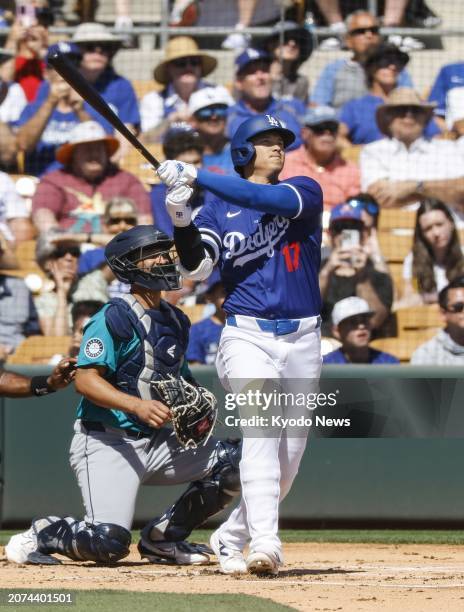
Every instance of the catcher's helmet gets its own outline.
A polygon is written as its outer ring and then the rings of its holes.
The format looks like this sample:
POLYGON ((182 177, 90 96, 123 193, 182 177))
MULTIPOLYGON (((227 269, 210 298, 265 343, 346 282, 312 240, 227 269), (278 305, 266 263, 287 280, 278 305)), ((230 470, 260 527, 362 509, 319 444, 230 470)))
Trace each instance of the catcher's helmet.
POLYGON ((235 169, 245 166, 253 157, 255 153, 255 149, 251 141, 253 137, 265 132, 274 131, 278 132, 283 138, 285 149, 294 142, 296 135, 290 130, 284 127, 278 119, 268 114, 264 114, 255 116, 247 120, 239 126, 232 139, 231 144, 231 155, 235 169))
POLYGON ((120 281, 130 284, 136 284, 152 290, 162 290, 169 291, 181 288, 181 279, 179 269, 175 260, 175 255, 172 250, 174 243, 165 233, 158 230, 152 225, 139 225, 115 236, 107 245, 105 249, 105 257, 108 264, 115 275, 120 281), (159 255, 163 255, 167 262, 154 265, 150 268, 138 268, 136 264, 142 260, 159 255))

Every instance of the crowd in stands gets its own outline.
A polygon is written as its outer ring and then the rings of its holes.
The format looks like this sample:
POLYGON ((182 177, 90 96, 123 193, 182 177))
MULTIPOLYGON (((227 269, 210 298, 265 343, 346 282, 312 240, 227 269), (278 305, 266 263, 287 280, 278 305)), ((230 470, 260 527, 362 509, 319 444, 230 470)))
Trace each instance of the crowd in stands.
MULTIPOLYGON (((343 48, 351 52, 325 64, 313 84, 305 68, 317 46, 312 32, 299 22, 287 20, 269 27, 269 35, 253 40, 244 31, 252 21, 256 3, 237 0, 238 24, 221 46, 234 55, 233 73, 218 79, 215 51, 205 51, 192 36, 171 36, 153 70, 152 90, 138 95, 132 81, 117 72, 112 62, 128 38, 122 32, 133 24, 125 2, 119 2, 117 28, 112 30, 97 22, 80 23, 69 37, 50 34, 50 8, 60 20, 60 3, 30 2, 35 8, 28 24, 18 12, 0 49, 0 193, 0 361, 4 361, 29 334, 78 337, 83 322, 100 304, 127 291, 105 264, 103 249, 112 236, 134 225, 152 223, 171 236, 174 228, 164 206, 166 188, 153 177, 149 185, 123 165, 131 146, 54 71, 49 58, 58 51, 75 64, 130 129, 166 159, 178 159, 219 173, 235 174, 230 154, 230 137, 244 120, 260 112, 275 116, 297 135, 288 152, 280 180, 302 174, 319 181, 324 192, 324 237, 320 277, 323 333, 331 342, 325 363, 398 363, 397 358, 369 343, 395 334, 394 312, 402 308, 434 306, 442 312, 445 328, 414 352, 412 363, 464 363, 464 259, 459 232, 464 226, 464 81, 464 62, 445 65, 430 80, 428 97, 416 93, 408 66, 415 45, 397 45, 381 36, 380 26, 403 24, 409 2, 385 2, 383 19, 359 8, 345 17, 339 2, 315 2, 331 31, 324 48, 343 48), (389 237, 410 235, 409 250, 395 263, 403 269, 394 275, 390 257, 384 253, 383 217, 390 208, 415 215, 415 228, 398 224, 389 237), (35 260, 41 282, 31 281, 19 258, 22 244, 35 243, 35 260), (19 195, 13 178, 28 174, 34 186, 30 201, 19 195)), ((222 284, 213 276, 207 284, 188 282, 168 299, 181 305, 203 304, 200 322, 193 325, 188 356, 192 363, 212 363, 224 320, 222 284)), ((193 2, 172 2, 171 24, 186 24, 197 19, 193 2)), ((198 188, 191 198, 195 212, 213 195, 198 188)), ((423 27, 439 25, 440 19, 427 11, 420 13, 423 27)))

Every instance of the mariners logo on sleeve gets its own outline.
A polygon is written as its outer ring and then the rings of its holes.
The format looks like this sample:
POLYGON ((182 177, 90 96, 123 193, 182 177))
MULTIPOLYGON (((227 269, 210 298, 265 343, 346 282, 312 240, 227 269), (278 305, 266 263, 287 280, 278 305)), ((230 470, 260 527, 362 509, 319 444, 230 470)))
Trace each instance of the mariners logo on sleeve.
POLYGON ((104 349, 104 345, 102 341, 98 338, 92 338, 87 341, 84 349, 85 355, 90 359, 95 359, 102 355, 104 349))

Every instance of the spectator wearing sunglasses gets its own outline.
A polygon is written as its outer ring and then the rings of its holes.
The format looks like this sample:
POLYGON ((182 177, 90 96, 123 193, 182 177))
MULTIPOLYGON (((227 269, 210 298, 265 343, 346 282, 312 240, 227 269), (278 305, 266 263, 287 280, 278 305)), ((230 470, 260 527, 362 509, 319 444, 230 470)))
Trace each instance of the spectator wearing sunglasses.
POLYGON ((200 135, 204 146, 202 167, 210 171, 221 174, 236 175, 230 152, 230 144, 225 132, 228 109, 235 102, 226 88, 219 86, 200 89, 192 94, 189 101, 190 122, 193 127, 200 135))
POLYGON ((102 124, 106 123, 102 117, 88 105, 48 63, 49 58, 56 52, 62 53, 77 66, 82 58, 79 49, 74 43, 60 42, 49 47, 46 59, 47 63, 46 76, 47 80, 40 89, 34 102, 27 105, 22 112, 18 121, 15 125, 18 129, 17 136, 20 149, 26 153, 25 164, 26 173, 38 176, 60 167, 55 158, 57 148, 67 142, 73 129, 82 122, 88 121, 93 118, 102 124))
MULTIPOLYGON (((80 70, 85 79, 93 85, 122 121, 133 132, 137 134, 140 130, 141 121, 137 98, 133 87, 129 80, 123 77, 116 72, 112 64, 113 59, 125 40, 124 36, 112 34, 104 25, 97 23, 82 23, 77 28, 71 40, 79 47, 82 54, 82 60, 80 66, 80 70)), ((118 153, 128 146, 127 141, 116 131, 115 135, 120 141, 122 148, 118 153)), ((113 128, 106 120, 103 124, 107 133, 113 133, 113 128)))
POLYGON ((268 114, 278 119, 296 135, 295 141, 287 150, 297 149, 302 143, 300 135, 301 120, 305 114, 306 108, 302 101, 296 98, 278 100, 272 96, 272 79, 270 70, 272 59, 270 55, 261 49, 248 48, 235 59, 236 73, 234 86, 239 98, 238 102, 229 109, 228 121, 226 130, 229 138, 233 135, 241 124, 246 120, 258 114, 268 114))
POLYGON ((106 202, 116 196, 124 196, 132 199, 136 204, 141 223, 151 223, 152 219, 148 194, 139 179, 130 173, 119 169, 109 160, 119 146, 119 140, 106 134, 102 126, 93 121, 87 121, 74 127, 68 138, 68 142, 57 149, 56 157, 63 167, 44 176, 40 182, 32 202, 33 221, 41 233, 56 227, 80 234, 87 233, 89 242, 93 243, 93 234, 102 232, 101 224, 106 202))
POLYGON ((188 121, 190 115, 188 107, 190 96, 198 90, 212 85, 203 79, 216 69, 217 62, 216 58, 200 50, 195 40, 186 36, 180 36, 170 39, 166 47, 164 59, 155 67, 154 74, 155 81, 165 87, 161 92, 153 91, 144 96, 141 103, 142 130, 144 141, 149 143, 162 141, 164 135, 171 125, 177 122, 188 121))
POLYGON ((464 165, 463 140, 452 141, 437 138, 429 139, 426 135, 426 127, 433 114, 434 104, 424 103, 414 91, 406 88, 400 88, 393 91, 385 102, 378 107, 376 114, 378 129, 388 138, 366 145, 361 152, 360 161, 362 190, 368 192, 375 197, 381 208, 390 208, 417 205, 424 198, 435 198, 443 201, 452 208, 459 229, 464 226, 464 213, 462 204, 464 196, 464 165))
POLYGON ((272 94, 277 99, 290 99, 295 98, 301 100, 306 106, 309 101, 309 81, 307 77, 299 72, 300 65, 309 58, 313 50, 313 39, 309 30, 291 21, 277 23, 273 28, 271 35, 264 41, 263 47, 273 59, 271 66, 272 88, 272 94))
POLYGON ((342 299, 336 303, 332 312, 332 332, 334 337, 341 342, 341 347, 325 355, 323 359, 323 364, 376 364, 380 365, 391 364, 400 364, 399 360, 391 354, 377 350, 369 346, 372 333, 372 317, 374 313, 366 300, 355 296, 342 299))
MULTIPOLYGON (((379 129, 375 120, 376 109, 385 102, 391 92, 398 87, 398 76, 409 60, 409 56, 390 43, 383 43, 369 51, 364 64, 368 88, 368 93, 343 105, 340 111, 340 142, 344 145, 354 144, 356 145, 367 144, 385 137, 379 129)), ((427 129, 427 134, 430 138, 441 131, 433 122, 427 129)))
MULTIPOLYGON (((351 52, 351 57, 336 60, 327 64, 321 73, 311 94, 311 103, 315 105, 328 106, 338 109, 347 102, 365 95, 368 91, 363 64, 370 49, 374 48, 380 44, 381 40, 380 29, 378 19, 372 14, 363 9, 354 12, 347 16, 345 22, 346 26, 345 45, 351 52)), ((398 76, 398 86, 405 87, 412 87, 412 81, 406 70, 401 70, 398 76)))
POLYGON ((417 214, 412 250, 405 258, 403 266, 403 286, 402 299, 398 306, 408 306, 425 303, 436 303, 438 299, 438 293, 451 281, 455 278, 464 276, 464 258, 454 219, 448 207, 438 199, 425 199, 420 204, 417 214))
MULTIPOLYGON (((70 335, 72 326, 71 314, 72 296, 76 286, 78 262, 80 254, 80 247, 77 242, 69 241, 60 241, 58 237, 59 232, 52 231, 42 234, 38 239, 36 245, 36 260, 48 278, 48 282, 43 285, 41 293, 35 298, 35 304, 39 316, 40 326, 44 335, 61 336, 70 335)), ((100 297, 94 296, 97 301, 100 297)))
POLYGON ((283 180, 293 176, 304 175, 315 179, 321 186, 323 193, 325 210, 329 210, 339 203, 360 192, 360 174, 358 166, 352 162, 345 161, 340 155, 337 148, 337 134, 339 123, 334 110, 330 107, 317 107, 309 109, 303 121, 304 125, 301 132, 303 143, 298 149, 291 151, 286 155, 284 167, 279 178, 283 180))
MULTIPOLYGON (((106 262, 103 246, 88 250, 80 256, 78 270, 80 279, 73 295, 73 302, 92 300, 94 295, 106 295, 106 300, 116 297, 120 297, 130 291, 130 285, 123 283, 116 278, 106 262)), ((136 226, 138 222, 137 209, 135 204, 130 198, 114 197, 106 204, 103 222, 103 234, 97 235, 101 245, 106 245, 115 235, 128 230, 136 226)))
POLYGON ((464 365, 464 277, 461 276, 453 280, 440 291, 438 301, 445 325, 444 329, 440 330, 433 338, 418 347, 412 355, 410 363, 414 365, 437 365, 460 366, 464 365))

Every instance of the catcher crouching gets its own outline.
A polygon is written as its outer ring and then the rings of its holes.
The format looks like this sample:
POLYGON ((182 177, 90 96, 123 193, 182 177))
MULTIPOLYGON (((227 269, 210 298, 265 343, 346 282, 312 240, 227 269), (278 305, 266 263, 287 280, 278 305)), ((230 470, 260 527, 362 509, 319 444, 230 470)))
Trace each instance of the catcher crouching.
POLYGON ((136 497, 140 485, 168 485, 190 483, 183 495, 161 516, 151 521, 142 529, 138 549, 142 557, 150 561, 180 564, 205 564, 209 562, 207 547, 186 542, 192 530, 228 505, 240 491, 239 471, 240 443, 215 439, 210 435, 216 418, 216 402, 214 396, 195 382, 184 360, 188 342, 190 322, 182 311, 161 300, 161 291, 179 290, 181 282, 172 240, 152 226, 138 226, 116 236, 106 247, 105 256, 110 267, 118 279, 131 285, 131 293, 109 301, 87 324, 78 359, 75 388, 81 394, 70 452, 70 462, 81 490, 86 513, 84 520, 51 516, 34 520, 30 529, 11 538, 5 550, 9 562, 55 564, 60 561, 51 555, 58 553, 74 560, 113 564, 128 555, 136 497))

